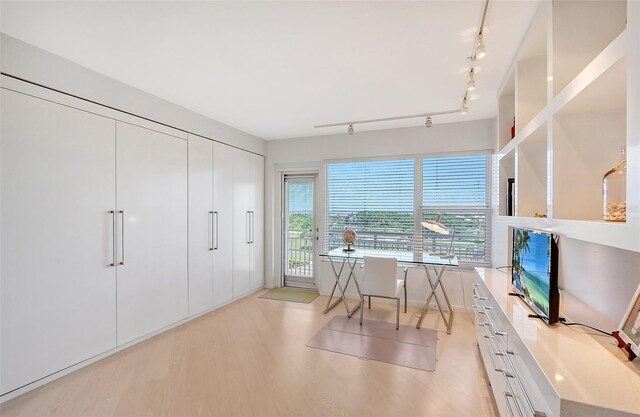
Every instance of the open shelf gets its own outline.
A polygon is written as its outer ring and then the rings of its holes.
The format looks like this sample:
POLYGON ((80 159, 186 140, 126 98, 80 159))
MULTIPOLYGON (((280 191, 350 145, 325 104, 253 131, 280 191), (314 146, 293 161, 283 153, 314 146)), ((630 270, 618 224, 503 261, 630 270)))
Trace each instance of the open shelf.
POLYGON ((517 184, 518 196, 517 215, 523 217, 534 217, 535 213, 547 214, 547 124, 545 123, 537 129, 520 144, 518 149, 517 174, 517 184))
POLYGON ((554 218, 573 220, 602 220, 602 176, 620 160, 620 148, 626 145, 626 90, 626 59, 621 59, 588 86, 558 112, 554 115, 553 130, 553 182, 554 186, 553 207, 554 218))
MULTIPOLYGON (((500 158, 499 163, 500 170, 499 171, 499 211, 498 209, 499 215, 507 215, 508 178, 515 178, 516 170, 516 163, 515 150, 512 151, 500 158)), ((517 188, 517 184, 513 192, 513 198, 512 202, 513 206, 513 214, 515 215, 517 188)))
POLYGON ((623 0, 598 0, 588 1, 554 0, 553 5, 553 83, 554 97, 608 45, 627 27, 627 2, 623 0))
POLYGON ((547 8, 541 7, 528 32, 522 45, 516 68, 516 133, 520 132, 547 104, 547 78, 548 74, 547 67, 547 41, 548 23, 547 8))
POLYGON ((504 85, 502 90, 499 95, 498 102, 499 111, 498 112, 498 142, 499 149, 503 149, 513 138, 511 134, 511 129, 515 119, 515 73, 512 72, 504 85))

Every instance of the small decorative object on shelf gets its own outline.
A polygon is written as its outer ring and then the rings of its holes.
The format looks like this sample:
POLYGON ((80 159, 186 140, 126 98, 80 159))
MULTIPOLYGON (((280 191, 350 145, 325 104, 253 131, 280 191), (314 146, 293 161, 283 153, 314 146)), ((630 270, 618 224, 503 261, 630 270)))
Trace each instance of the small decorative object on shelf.
POLYGON ((356 233, 354 230, 347 228, 344 229, 342 239, 343 237, 343 242, 347 244, 347 248, 343 249, 344 252, 352 252, 356 250, 352 247, 356 239, 356 233))
POLYGON ((622 146, 620 161, 605 174, 603 178, 603 219, 606 221, 621 222, 626 222, 626 178, 627 174, 625 148, 622 146))
POLYGON ((629 361, 633 360, 640 355, 640 285, 635 294, 619 327, 618 331, 613 332, 613 336, 617 339, 619 348, 625 350, 629 361))
POLYGON ((547 215, 546 214, 538 213, 540 212, 535 212, 534 215, 535 218, 547 218, 547 215))
POLYGON ((515 212, 514 208, 515 204, 514 198, 515 192, 515 178, 507 178, 507 186, 506 209, 506 216, 514 216, 515 212))
POLYGON ((515 138, 515 118, 514 116, 513 123, 511 129, 511 139, 515 138))

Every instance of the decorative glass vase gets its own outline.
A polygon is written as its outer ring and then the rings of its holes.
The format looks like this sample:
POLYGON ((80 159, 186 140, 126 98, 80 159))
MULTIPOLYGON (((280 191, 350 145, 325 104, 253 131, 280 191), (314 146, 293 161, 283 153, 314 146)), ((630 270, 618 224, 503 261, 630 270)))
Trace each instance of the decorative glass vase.
POLYGON ((621 156, 620 161, 605 174, 603 178, 603 217, 604 221, 621 222, 626 222, 626 185, 627 173, 625 149, 624 146, 621 150, 621 156))

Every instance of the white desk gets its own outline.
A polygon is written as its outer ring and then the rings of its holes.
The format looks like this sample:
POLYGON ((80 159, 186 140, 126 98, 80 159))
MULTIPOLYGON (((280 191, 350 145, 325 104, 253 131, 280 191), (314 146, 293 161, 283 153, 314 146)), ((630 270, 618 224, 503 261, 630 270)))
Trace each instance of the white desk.
POLYGON ((435 299, 438 309, 447 328, 447 334, 451 333, 453 317, 453 311, 446 291, 442 284, 441 279, 446 267, 455 267, 459 265, 457 258, 446 259, 429 255, 425 253, 404 252, 396 251, 365 249, 356 249, 351 252, 346 252, 339 248, 319 255, 330 260, 335 279, 334 285, 324 311, 326 313, 342 302, 349 318, 360 307, 359 303, 350 309, 346 299, 345 294, 349 284, 353 281, 360 298, 360 290, 354 272, 358 260, 362 260, 365 256, 395 258, 400 265, 423 267, 431 289, 428 294, 416 327, 420 327, 429 307, 430 300, 435 299), (437 289, 442 295, 446 304, 446 310, 437 295, 437 289), (343 286, 341 281, 343 273, 349 271, 343 286), (337 288, 340 294, 334 302, 333 298, 337 288), (340 264, 339 268, 335 264, 340 264))

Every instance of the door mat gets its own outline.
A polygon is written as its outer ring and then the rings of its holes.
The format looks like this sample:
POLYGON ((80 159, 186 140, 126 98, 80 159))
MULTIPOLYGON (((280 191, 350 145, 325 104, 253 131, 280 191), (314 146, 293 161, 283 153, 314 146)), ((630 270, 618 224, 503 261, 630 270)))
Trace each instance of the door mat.
POLYGON ((326 325, 307 343, 308 347, 320 349, 353 356, 431 372, 436 370, 436 357, 437 331, 430 329, 417 329, 413 326, 400 326, 399 330, 395 330, 395 324, 380 321, 364 320, 361 327, 358 318, 354 317, 350 319, 343 316, 336 316, 326 325))
POLYGON ((316 292, 307 291, 301 290, 297 290, 285 288, 274 288, 258 297, 259 298, 293 302, 304 303, 310 303, 320 295, 316 292))

